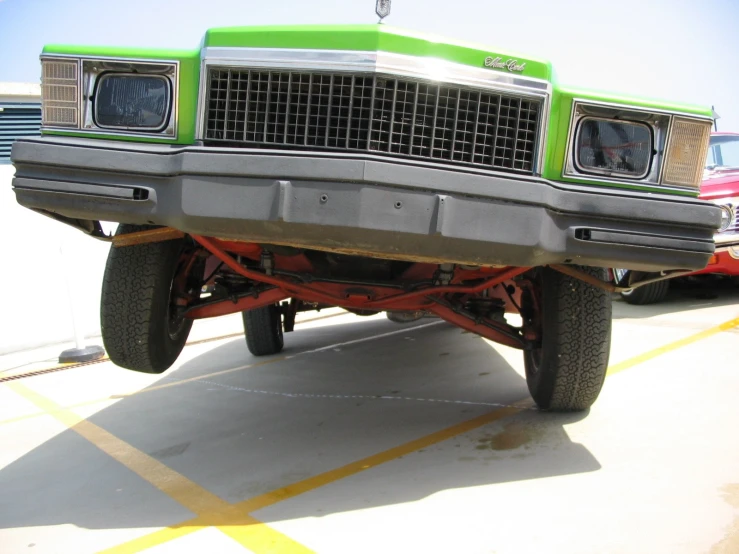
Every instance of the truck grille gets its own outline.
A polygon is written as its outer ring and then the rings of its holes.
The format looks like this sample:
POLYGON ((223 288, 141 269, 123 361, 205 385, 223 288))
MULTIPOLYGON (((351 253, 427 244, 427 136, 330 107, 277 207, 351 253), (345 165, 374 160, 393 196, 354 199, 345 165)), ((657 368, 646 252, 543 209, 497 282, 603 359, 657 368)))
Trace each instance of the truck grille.
POLYGON ((468 87, 375 74, 326 73, 226 68, 216 68, 209 71, 204 132, 204 143, 257 148, 292 150, 302 149, 362 153, 429 160, 529 174, 534 172, 542 103, 540 99, 468 87))
POLYGON ((739 233, 739 203, 728 203, 729 207, 734 211, 734 217, 733 221, 729 226, 723 233, 739 233))

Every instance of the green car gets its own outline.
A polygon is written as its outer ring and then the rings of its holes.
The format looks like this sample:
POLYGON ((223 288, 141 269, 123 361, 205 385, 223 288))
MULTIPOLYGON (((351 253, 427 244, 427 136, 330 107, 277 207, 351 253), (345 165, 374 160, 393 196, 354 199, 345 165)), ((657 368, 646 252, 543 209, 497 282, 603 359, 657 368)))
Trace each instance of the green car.
POLYGON ((612 285, 606 268, 619 267, 666 276, 704 268, 714 251, 713 235, 721 221, 721 208, 697 198, 712 123, 710 108, 620 97, 561 86, 547 61, 381 25, 240 27, 211 29, 195 50, 159 50, 50 45, 42 53, 43 136, 16 141, 12 149, 17 202, 111 244, 102 291, 101 324, 105 348, 114 363, 133 370, 160 374, 179 356, 194 319, 242 312, 247 345, 253 356, 279 353, 299 311, 338 306, 361 315, 386 312, 393 321, 408 323, 429 315, 522 351, 530 393, 543 410, 584 410, 596 400, 604 381, 610 350, 612 285), (115 236, 105 235, 100 221, 119 222, 115 236))

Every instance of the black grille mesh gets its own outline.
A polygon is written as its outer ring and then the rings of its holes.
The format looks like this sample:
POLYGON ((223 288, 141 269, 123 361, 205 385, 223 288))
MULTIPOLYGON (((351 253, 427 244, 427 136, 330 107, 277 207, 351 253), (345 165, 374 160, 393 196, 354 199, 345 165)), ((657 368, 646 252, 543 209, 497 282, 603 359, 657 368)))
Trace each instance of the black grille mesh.
POLYGON ((534 171, 541 105, 540 100, 480 89, 372 74, 327 73, 227 68, 210 69, 209 76, 204 140, 206 144, 227 143, 237 146, 292 150, 301 149, 358 152, 443 161, 451 163, 526 173, 534 171))

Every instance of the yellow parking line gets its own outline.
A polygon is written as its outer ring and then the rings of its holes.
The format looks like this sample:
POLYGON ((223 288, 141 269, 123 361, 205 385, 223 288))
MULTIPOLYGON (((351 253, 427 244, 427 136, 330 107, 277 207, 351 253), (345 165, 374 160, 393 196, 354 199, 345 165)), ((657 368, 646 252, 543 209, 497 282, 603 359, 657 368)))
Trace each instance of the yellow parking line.
MULTIPOLYGON (((518 413, 533 405, 529 397, 516 402, 513 406, 499 409, 470 420, 466 421, 360 460, 235 504, 235 508, 244 513, 254 512, 356 474, 414 452, 518 413)), ((105 554, 139 552, 144 549, 159 545, 213 525, 211 517, 202 515, 171 527, 162 529, 105 551, 105 554)), ((678 340, 610 367, 607 374, 612 375, 652 359, 660 355, 739 326, 739 317, 686 338, 678 340)), ((254 551, 258 554, 269 551, 254 551)))
POLYGON ((609 367, 607 371, 607 375, 612 375, 639 364, 643 363, 661 355, 674 350, 694 343, 722 332, 727 331, 735 327, 739 326, 739 318, 735 318, 719 325, 659 347, 616 364, 609 367))
MULTIPOLYGON (((505 407, 460 423, 382 452, 292 484, 233 505, 235 509, 244 514, 261 509, 329 484, 454 437, 520 412, 532 404, 528 398, 518 403, 520 407, 505 407)), ((137 552, 155 546, 214 525, 213 518, 207 514, 155 532, 104 551, 99 554, 119 554, 137 552)), ((244 525, 243 521, 233 521, 230 525, 244 525)), ((227 532, 228 527, 219 526, 220 531, 227 532)), ((258 551, 253 549, 258 554, 272 551, 266 550, 258 551)), ((287 550, 275 550, 274 552, 291 552, 287 550)))
POLYGON ((493 411, 430 434, 423 437, 403 444, 332 470, 328 471, 281 488, 238 503, 234 506, 247 512, 253 512, 343 479, 436 444, 518 413, 525 409, 533 407, 533 402, 527 397, 508 407, 500 408, 493 411))
MULTIPOLYGON (((64 409, 48 398, 17 382, 10 382, 5 384, 15 392, 51 415, 69 429, 75 432, 130 470, 190 511, 209 520, 211 525, 216 525, 226 534, 247 548, 261 552, 275 551, 294 553, 308 553, 310 550, 225 501, 189 479, 105 430, 70 411, 64 409), (229 526, 230 521, 238 521, 238 526, 229 526)), ((171 539, 178 536, 175 528, 170 534, 171 539)))

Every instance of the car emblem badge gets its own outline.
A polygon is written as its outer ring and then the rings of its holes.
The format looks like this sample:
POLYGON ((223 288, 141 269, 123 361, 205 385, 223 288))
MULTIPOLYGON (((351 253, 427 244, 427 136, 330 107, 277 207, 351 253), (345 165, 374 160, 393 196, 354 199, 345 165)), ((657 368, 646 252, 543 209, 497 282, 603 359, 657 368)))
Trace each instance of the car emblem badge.
POLYGON ((380 18, 380 23, 386 17, 390 14, 391 6, 391 0, 377 0, 376 5, 376 13, 380 18))
POLYGON ((526 66, 526 62, 519 63, 518 60, 512 59, 508 59, 504 61, 500 56, 496 57, 488 56, 484 61, 484 66, 493 69, 502 69, 511 72, 523 72, 526 66))

